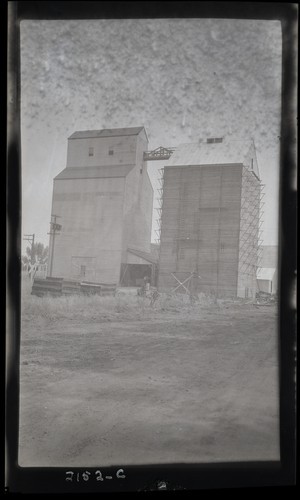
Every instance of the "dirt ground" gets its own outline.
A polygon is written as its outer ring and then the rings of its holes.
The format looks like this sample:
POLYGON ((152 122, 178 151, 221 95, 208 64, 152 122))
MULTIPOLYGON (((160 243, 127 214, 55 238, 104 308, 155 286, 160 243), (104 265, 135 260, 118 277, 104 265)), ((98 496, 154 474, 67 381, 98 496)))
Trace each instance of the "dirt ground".
POLYGON ((25 318, 22 323, 21 361, 20 433, 19 464, 25 466, 97 466, 149 463, 201 462, 271 460, 279 458, 277 320, 275 307, 256 307, 251 304, 234 304, 219 308, 208 306, 194 313, 183 316, 180 312, 156 313, 153 318, 147 317, 133 320, 121 318, 103 321, 69 320, 50 321, 45 319, 33 322, 25 318))

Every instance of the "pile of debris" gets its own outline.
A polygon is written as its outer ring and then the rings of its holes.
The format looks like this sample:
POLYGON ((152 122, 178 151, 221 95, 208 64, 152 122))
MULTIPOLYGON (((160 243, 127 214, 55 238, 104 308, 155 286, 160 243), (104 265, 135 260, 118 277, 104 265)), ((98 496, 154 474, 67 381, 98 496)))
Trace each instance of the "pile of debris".
POLYGON ((153 306, 155 302, 156 302, 160 295, 160 293, 158 292, 156 287, 147 286, 147 284, 138 289, 137 291, 137 295, 143 297, 150 299, 150 305, 153 306))
POLYGON ((272 305, 276 303, 277 301, 277 296, 273 295, 272 294, 267 292, 260 291, 256 293, 256 298, 255 305, 272 305))
POLYGON ((82 295, 99 295, 103 296, 110 295, 114 295, 116 291, 116 284, 98 283, 83 281, 79 281, 55 277, 48 277, 46 278, 35 278, 33 282, 31 294, 41 297, 46 295, 58 297, 59 296, 82 295))

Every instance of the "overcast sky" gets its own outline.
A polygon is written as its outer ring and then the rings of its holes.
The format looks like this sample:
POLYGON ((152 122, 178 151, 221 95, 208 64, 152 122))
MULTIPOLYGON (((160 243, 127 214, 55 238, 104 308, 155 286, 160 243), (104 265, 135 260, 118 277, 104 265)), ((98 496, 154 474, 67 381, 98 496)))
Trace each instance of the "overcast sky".
MULTIPOLYGON (((262 182, 266 184, 263 233, 264 244, 277 244, 278 218, 279 143, 281 104, 281 27, 278 21, 191 19, 173 19, 121 20, 21 21, 21 123, 22 145, 22 233, 35 233, 36 240, 47 244, 51 209, 53 178, 66 166, 67 138, 76 130, 145 126, 150 143, 149 148, 176 146, 181 143, 195 142, 208 136, 223 136, 238 139, 254 139, 262 182)), ((164 165, 153 161, 149 166, 149 174, 155 189, 159 187, 157 183, 157 170, 164 165)))

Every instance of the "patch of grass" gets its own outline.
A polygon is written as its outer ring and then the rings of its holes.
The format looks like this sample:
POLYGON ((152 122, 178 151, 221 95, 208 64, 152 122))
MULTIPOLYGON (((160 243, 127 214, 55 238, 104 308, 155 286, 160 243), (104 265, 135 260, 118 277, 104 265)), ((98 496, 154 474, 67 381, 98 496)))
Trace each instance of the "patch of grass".
POLYGON ((39 320, 37 319, 52 321, 65 319, 70 320, 107 321, 126 319, 142 319, 164 314, 168 313, 173 314, 181 314, 185 315, 199 312, 203 308, 214 306, 220 307, 222 301, 216 301, 215 296, 208 296, 204 294, 199 294, 197 298, 191 302, 189 295, 160 293, 154 303, 151 303, 151 299, 147 297, 138 296, 137 293, 118 293, 114 296, 102 296, 92 295, 88 296, 80 295, 54 297, 50 296, 38 297, 31 294, 32 283, 28 279, 22 281, 22 320, 39 320))

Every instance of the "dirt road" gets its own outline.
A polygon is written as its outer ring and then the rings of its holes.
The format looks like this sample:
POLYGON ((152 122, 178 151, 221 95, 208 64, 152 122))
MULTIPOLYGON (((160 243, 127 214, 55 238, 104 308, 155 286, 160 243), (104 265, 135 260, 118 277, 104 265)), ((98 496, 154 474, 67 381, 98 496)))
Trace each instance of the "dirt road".
POLYGON ((210 307, 185 317, 177 313, 156 314, 153 319, 103 321, 99 322, 75 321, 42 321, 34 323, 25 319, 22 326, 21 363, 20 466, 96 466, 153 463, 270 460, 279 458, 278 419, 278 374, 276 312, 275 307, 255 308, 252 304, 218 308, 210 307))

